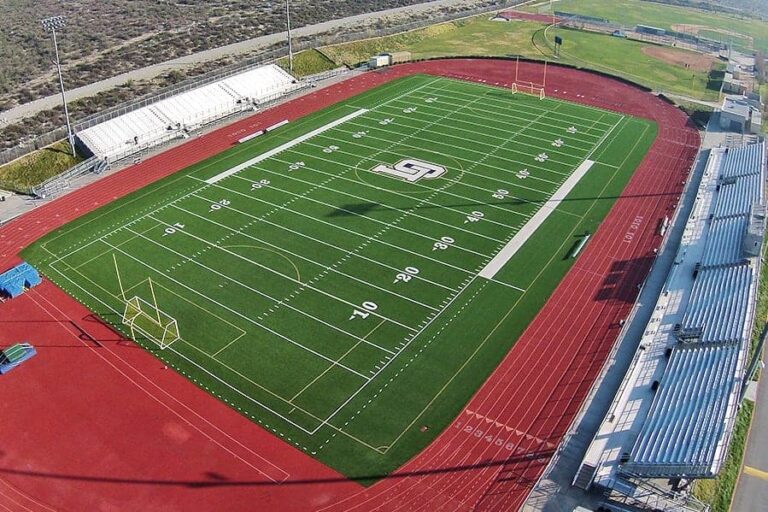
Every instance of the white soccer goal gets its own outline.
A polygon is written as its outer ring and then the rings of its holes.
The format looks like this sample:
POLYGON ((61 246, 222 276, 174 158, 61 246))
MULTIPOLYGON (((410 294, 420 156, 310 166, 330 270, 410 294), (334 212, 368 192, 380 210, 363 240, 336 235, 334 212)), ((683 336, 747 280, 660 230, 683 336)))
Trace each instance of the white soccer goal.
POLYGON ((163 350, 180 339, 177 320, 161 310, 156 306, 137 296, 127 299, 122 323, 130 328, 132 338, 136 340, 136 333, 156 343, 163 350))
POLYGON ((518 87, 518 83, 514 82, 511 87, 511 92, 514 94, 518 93, 521 89, 526 95, 530 89, 530 95, 538 96, 542 100, 546 98, 545 92, 545 88, 531 83, 526 83, 519 86, 518 87))

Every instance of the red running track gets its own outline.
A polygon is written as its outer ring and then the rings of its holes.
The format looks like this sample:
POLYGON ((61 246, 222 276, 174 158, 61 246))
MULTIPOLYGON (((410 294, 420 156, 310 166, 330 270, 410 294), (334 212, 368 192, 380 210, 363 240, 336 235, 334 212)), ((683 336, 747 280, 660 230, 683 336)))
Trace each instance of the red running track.
MULTIPOLYGON (((699 146, 698 134, 681 111, 636 88, 594 74, 550 66, 548 95, 656 120, 660 135, 620 198, 574 266, 498 368, 449 427, 430 446, 389 477, 365 490, 270 434, 171 371, 164 370, 156 358, 115 334, 75 301, 47 281, 18 299, 0 305, 0 345, 30 339, 39 347, 39 355, 0 381, 0 511, 164 510, 297 510, 425 510, 516 510, 522 504, 578 410, 618 334, 618 320, 627 315, 652 261, 652 249, 660 243, 655 224, 673 209, 699 146)), ((395 78, 421 71, 506 86, 513 75, 514 64, 505 61, 459 59, 402 65, 383 72, 365 74, 311 94, 193 140, 43 206, 0 228, 0 269, 16 263, 18 250, 45 234, 84 213, 231 146, 242 135, 283 119, 294 119, 395 78)), ((522 62, 520 71, 527 80, 537 82, 543 67, 522 62)))

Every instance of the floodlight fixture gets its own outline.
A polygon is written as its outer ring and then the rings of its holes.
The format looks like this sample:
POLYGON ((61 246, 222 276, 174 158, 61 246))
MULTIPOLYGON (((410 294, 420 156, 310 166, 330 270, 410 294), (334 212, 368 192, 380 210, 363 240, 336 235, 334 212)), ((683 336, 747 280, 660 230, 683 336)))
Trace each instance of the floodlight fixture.
POLYGON ((66 24, 65 17, 60 15, 42 19, 41 23, 46 33, 51 33, 54 45, 55 55, 55 62, 57 69, 66 123, 69 142, 73 157, 76 156, 74 139, 69 116, 68 107, 66 101, 64 84, 61 69, 56 31, 64 28, 66 24))

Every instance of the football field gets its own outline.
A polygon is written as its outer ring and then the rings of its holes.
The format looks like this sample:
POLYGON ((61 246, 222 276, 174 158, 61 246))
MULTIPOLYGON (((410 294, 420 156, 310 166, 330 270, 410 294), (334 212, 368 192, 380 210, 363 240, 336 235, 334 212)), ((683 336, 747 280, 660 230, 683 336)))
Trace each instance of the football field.
MULTIPOLYGON (((22 254, 52 281, 178 371, 287 442, 349 476, 368 481, 395 469, 425 446, 447 425, 507 352, 575 260, 570 254, 598 227, 652 143, 657 127, 646 120, 563 101, 536 97, 486 85, 415 74, 394 81, 262 135, 108 205, 44 237, 22 254)), ((514 451, 513 442, 489 440, 514 451)))

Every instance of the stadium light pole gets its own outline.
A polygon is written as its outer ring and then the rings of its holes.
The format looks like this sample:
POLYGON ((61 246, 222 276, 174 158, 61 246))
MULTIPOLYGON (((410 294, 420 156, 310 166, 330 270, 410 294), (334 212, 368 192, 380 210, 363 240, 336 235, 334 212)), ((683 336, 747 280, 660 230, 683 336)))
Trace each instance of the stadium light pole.
POLYGON ((293 70, 293 58, 292 43, 291 32, 290 9, 290 0, 286 0, 286 9, 287 31, 288 42, 289 58, 289 70, 292 74, 293 70))
POLYGON ((65 91, 60 62, 56 34, 56 29, 62 29, 65 25, 65 20, 63 16, 52 16, 54 17, 45 18, 41 20, 45 32, 52 34, 55 52, 55 63, 57 68, 60 87, 66 122, 69 141, 73 157, 76 156, 73 132, 72 131, 69 117, 68 108, 65 95, 65 91))

